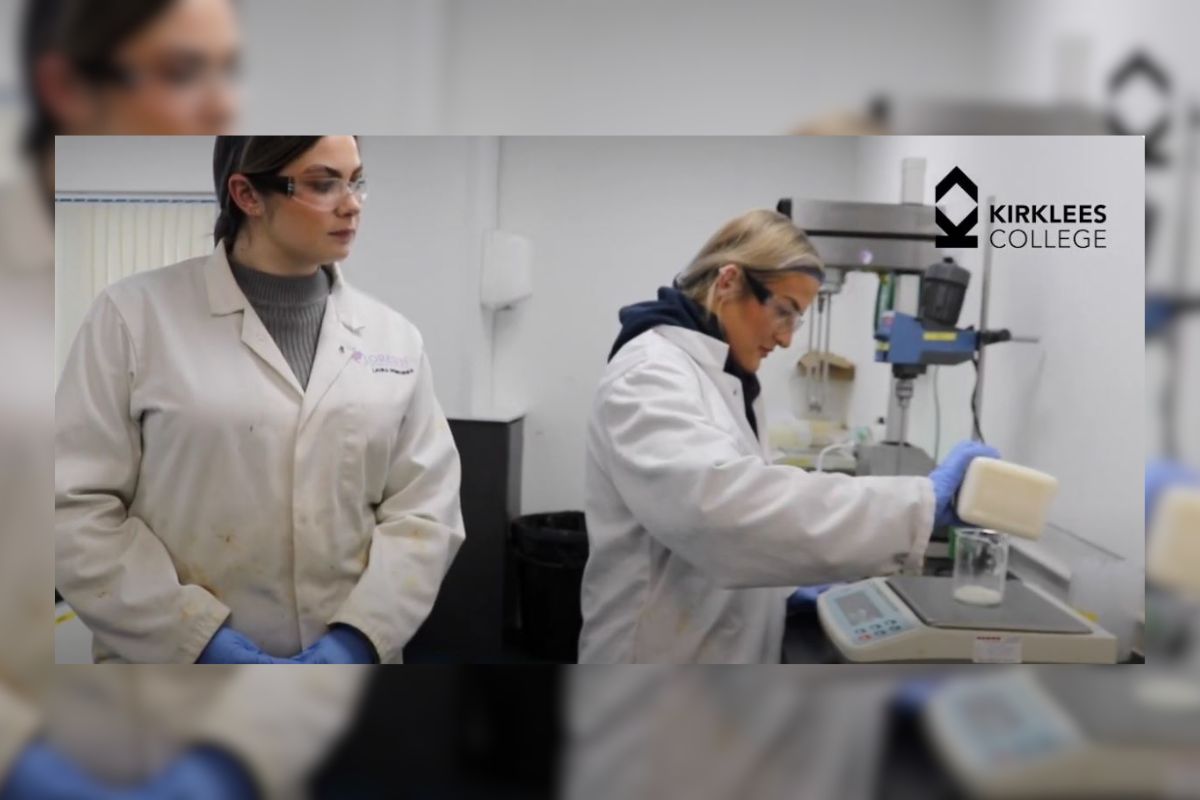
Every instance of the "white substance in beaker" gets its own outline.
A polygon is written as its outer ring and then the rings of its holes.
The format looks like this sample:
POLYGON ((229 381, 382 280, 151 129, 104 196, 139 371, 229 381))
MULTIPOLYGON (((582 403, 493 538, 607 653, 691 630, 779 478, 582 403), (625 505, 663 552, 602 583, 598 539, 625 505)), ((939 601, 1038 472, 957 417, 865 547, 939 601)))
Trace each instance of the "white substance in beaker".
POLYGON ((984 586, 972 585, 963 585, 954 590, 954 597, 957 601, 968 604, 980 606, 990 606, 1000 604, 1003 598, 1002 592, 984 586))

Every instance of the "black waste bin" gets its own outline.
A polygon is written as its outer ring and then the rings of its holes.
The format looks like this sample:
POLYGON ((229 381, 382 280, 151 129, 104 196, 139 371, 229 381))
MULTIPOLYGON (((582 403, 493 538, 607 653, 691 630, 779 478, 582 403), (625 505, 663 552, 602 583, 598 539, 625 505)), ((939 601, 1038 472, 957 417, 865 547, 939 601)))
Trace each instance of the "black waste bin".
POLYGON ((525 649, 534 657, 564 663, 574 663, 577 659, 578 638, 582 624, 580 594, 583 571, 588 555, 588 544, 584 514, 578 510, 521 516, 512 522, 512 550, 517 572, 520 639, 525 649))

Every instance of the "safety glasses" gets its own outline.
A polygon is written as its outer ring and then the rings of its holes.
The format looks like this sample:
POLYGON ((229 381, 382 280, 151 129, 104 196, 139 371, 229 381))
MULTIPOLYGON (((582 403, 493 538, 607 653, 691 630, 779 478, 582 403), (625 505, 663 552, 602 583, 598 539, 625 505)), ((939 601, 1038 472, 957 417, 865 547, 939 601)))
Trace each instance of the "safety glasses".
POLYGON ((289 176, 256 174, 245 176, 257 187, 277 192, 318 210, 331 211, 339 207, 347 196, 352 195, 361 203, 367 198, 367 181, 365 176, 349 180, 328 176, 296 177, 289 176))
POLYGON ((183 94, 196 93, 212 87, 223 89, 235 88, 241 79, 241 65, 237 60, 219 64, 197 59, 188 59, 178 63, 168 63, 145 66, 135 66, 107 60, 93 60, 78 62, 76 66, 80 73, 93 82, 114 85, 130 91, 135 91, 151 84, 158 84, 173 92, 183 94))
POLYGON ((751 269, 743 266, 742 271, 748 287, 760 304, 764 305, 770 314, 777 329, 781 331, 795 333, 802 327, 805 318, 804 313, 793 306, 790 300, 782 299, 771 292, 764 282, 754 277, 751 269))

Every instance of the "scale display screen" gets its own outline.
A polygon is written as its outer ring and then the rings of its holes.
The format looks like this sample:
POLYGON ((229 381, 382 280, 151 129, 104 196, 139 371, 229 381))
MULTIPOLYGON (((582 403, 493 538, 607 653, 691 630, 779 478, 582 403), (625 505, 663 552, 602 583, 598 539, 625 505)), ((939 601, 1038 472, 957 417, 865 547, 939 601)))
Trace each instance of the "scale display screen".
POLYGON ((858 591, 836 599, 836 603, 839 609, 851 626, 857 626, 863 623, 875 621, 883 618, 883 614, 868 596, 866 592, 858 591))
POLYGON ((965 698, 962 705, 962 712, 966 723, 981 735, 991 737, 1008 735, 1020 728, 1022 723, 1021 717, 1004 696, 993 693, 982 692, 978 695, 965 698))

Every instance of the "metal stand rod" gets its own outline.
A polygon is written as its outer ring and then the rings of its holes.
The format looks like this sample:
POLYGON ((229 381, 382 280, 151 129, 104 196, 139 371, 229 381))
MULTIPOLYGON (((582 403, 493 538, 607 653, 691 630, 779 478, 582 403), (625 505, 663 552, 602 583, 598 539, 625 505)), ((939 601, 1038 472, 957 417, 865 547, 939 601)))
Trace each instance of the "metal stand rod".
MULTIPOLYGON (((816 387, 816 371, 810 368, 806 373, 806 405, 809 412, 816 410, 817 406, 817 401, 815 397, 816 387)), ((815 331, 818 326, 815 321, 808 324, 808 353, 811 354, 815 352, 814 347, 814 341, 815 331)), ((820 302, 818 299, 818 315, 820 308, 820 302)))
POLYGON ((831 342, 832 295, 829 295, 826 305, 824 323, 824 340, 822 348, 822 395, 821 399, 823 409, 829 409, 829 361, 831 342))
POLYGON ((910 377, 895 380, 896 399, 899 409, 899 438, 896 447, 896 453, 894 474, 901 475, 903 449, 907 439, 908 416, 911 398, 913 394, 913 381, 910 377))
MULTIPOLYGON (((1164 340, 1169 367, 1166 381, 1159 395, 1159 408, 1162 420, 1161 433, 1164 456, 1175 459, 1180 458, 1180 438, 1178 430, 1178 414, 1181 379, 1180 349, 1181 345, 1180 325, 1168 326, 1164 340)), ((1200 131, 1200 106, 1194 100, 1188 104, 1181 167, 1180 193, 1178 204, 1180 221, 1190 221, 1193 217, 1194 172, 1196 163, 1197 135, 1200 131)), ((1173 290, 1177 297, 1183 298, 1187 287, 1187 273, 1190 267, 1191 224, 1180 223, 1176 226, 1174 284, 1173 290)))
MULTIPOLYGON (((990 242, 991 225, 990 214, 987 214, 984 235, 983 269, 981 293, 980 330, 987 330, 992 260, 993 253, 990 242)), ((985 375, 985 358, 986 348, 980 348, 978 356, 978 372, 975 390, 972 400, 975 418, 979 420, 982 427, 982 399, 985 375)), ((990 208, 995 200, 995 195, 987 197, 986 207, 990 208)), ((972 438, 978 440, 979 430, 972 430, 972 438)))
POLYGON ((813 389, 813 397, 810 401, 809 406, 810 411, 823 414, 824 408, 823 401, 825 393, 823 383, 825 375, 825 370, 822 353, 822 342, 824 327, 824 319, 826 308, 827 295, 819 293, 817 301, 817 314, 814 327, 816 328, 816 356, 823 361, 819 368, 813 371, 815 378, 813 389))

